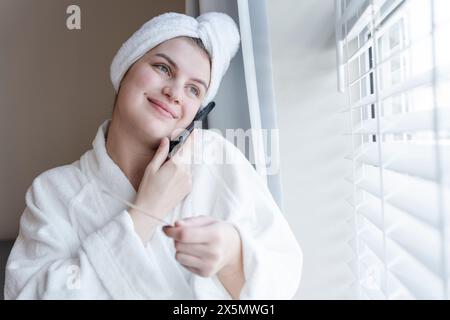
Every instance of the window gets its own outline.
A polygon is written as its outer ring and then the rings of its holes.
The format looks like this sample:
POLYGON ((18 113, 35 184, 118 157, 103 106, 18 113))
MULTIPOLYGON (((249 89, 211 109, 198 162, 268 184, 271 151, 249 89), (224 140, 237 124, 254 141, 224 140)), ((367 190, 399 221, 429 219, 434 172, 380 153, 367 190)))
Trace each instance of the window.
POLYGON ((353 171, 348 180, 353 186, 353 194, 349 201, 354 214, 355 237, 351 244, 355 252, 355 262, 352 267, 358 280, 355 289, 361 299, 450 299, 450 82, 450 0, 336 0, 336 31, 339 85, 341 91, 346 92, 348 104, 345 109, 352 121, 348 136, 352 139, 353 153, 347 157, 353 164, 353 171))

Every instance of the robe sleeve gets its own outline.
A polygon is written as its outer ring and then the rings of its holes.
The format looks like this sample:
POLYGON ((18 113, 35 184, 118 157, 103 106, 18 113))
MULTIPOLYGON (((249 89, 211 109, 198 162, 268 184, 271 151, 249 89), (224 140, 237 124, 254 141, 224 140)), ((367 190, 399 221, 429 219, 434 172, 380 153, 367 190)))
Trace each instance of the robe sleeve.
POLYGON ((21 218, 19 235, 7 262, 4 293, 6 299, 147 299, 169 297, 168 289, 158 278, 159 267, 149 258, 139 237, 134 231, 133 223, 127 211, 121 212, 100 228, 80 241, 67 217, 67 200, 58 198, 56 188, 43 178, 37 177, 26 194, 26 207, 21 218))
MULTIPOLYGON (((235 226, 241 237, 245 283, 240 294, 239 299, 292 299, 298 289, 301 277, 303 258, 302 251, 291 229, 264 182, 253 167, 239 150, 226 141, 226 152, 231 158, 224 164, 208 165, 209 172, 220 191, 215 197, 214 208, 211 214, 231 223, 235 226)), ((194 276, 194 289, 197 297, 208 299, 202 292, 206 292, 215 299, 232 299, 216 277, 206 278, 194 276)))

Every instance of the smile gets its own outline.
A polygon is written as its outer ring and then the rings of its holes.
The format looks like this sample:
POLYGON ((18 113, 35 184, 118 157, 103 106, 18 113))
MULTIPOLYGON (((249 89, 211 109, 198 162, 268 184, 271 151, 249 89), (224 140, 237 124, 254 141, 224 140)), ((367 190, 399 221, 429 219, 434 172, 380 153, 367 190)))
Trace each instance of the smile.
POLYGON ((174 119, 174 117, 171 113, 167 111, 159 105, 155 103, 149 99, 147 98, 148 101, 151 105, 158 113, 167 118, 174 119))

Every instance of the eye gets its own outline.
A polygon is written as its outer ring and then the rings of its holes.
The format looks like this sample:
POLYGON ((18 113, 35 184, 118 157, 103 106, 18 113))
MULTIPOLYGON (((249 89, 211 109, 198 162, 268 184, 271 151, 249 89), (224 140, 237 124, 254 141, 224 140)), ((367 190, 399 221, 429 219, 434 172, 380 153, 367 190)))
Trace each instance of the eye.
POLYGON ((156 67, 157 68, 164 73, 168 74, 170 73, 170 69, 167 66, 163 65, 155 65, 156 67))
POLYGON ((190 86, 190 90, 194 95, 198 97, 200 94, 200 92, 198 88, 194 86, 190 86))

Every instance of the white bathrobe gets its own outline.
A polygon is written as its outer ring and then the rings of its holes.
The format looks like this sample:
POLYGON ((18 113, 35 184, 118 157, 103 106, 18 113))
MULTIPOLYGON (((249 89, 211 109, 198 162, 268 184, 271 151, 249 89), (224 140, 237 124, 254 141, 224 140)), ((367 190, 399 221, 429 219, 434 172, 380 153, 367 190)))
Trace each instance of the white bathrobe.
MULTIPOLYGON (((126 206, 102 192, 96 186, 101 183, 126 200, 133 202, 136 192, 125 175, 107 154, 105 146, 105 134, 109 124, 108 120, 101 125, 93 142, 93 149, 87 151, 77 162, 45 171, 34 180, 26 195, 26 208, 20 220, 20 231, 7 263, 5 283, 5 299, 232 299, 216 276, 206 278, 191 273, 176 261, 173 240, 165 235, 159 227, 150 241, 144 245, 135 231, 126 206)), ((240 164, 222 164, 211 161, 192 165, 193 185, 191 193, 164 219, 170 222, 192 216, 209 215, 232 223, 238 230, 242 243, 245 283, 239 299, 291 299, 299 286, 302 267, 302 252, 290 228, 261 178, 239 150, 220 135, 209 130, 202 130, 203 138, 202 149, 214 157, 222 150, 240 160, 240 164)))

